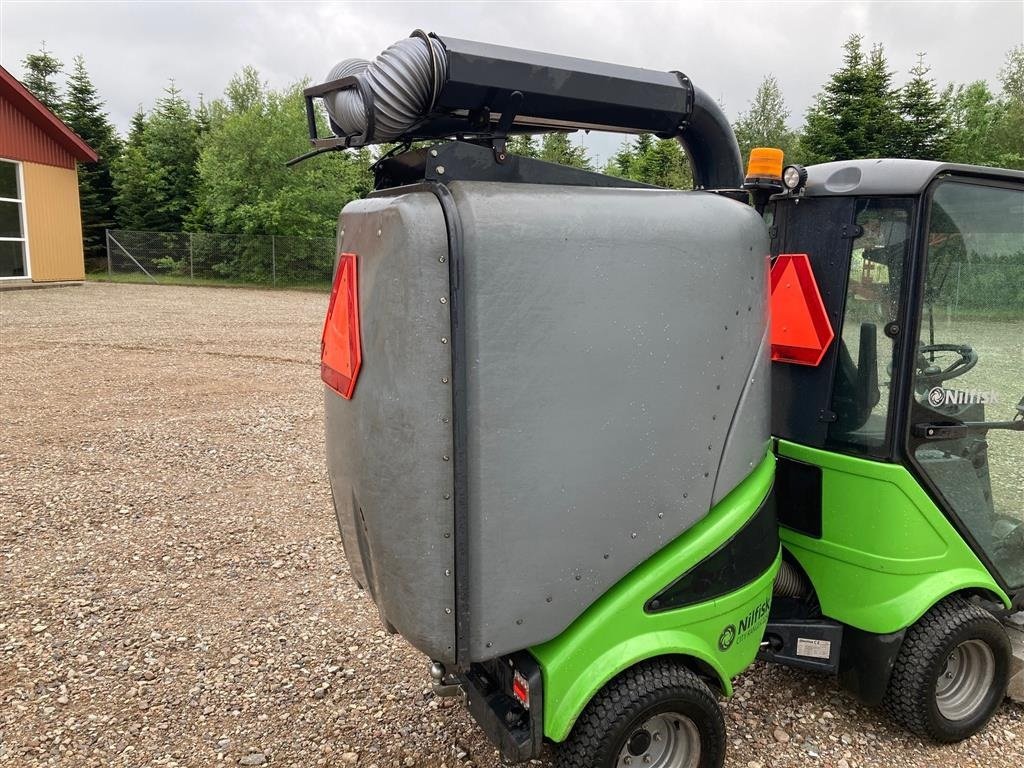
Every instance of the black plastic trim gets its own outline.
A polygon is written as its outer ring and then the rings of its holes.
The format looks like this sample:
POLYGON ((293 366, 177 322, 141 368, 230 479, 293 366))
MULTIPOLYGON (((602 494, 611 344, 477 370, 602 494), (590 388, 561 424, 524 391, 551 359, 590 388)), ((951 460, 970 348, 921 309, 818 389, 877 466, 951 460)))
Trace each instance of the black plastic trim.
POLYGON ((839 659, 838 676, 840 684, 862 702, 872 706, 880 704, 885 694, 896 658, 902 645, 906 630, 888 634, 876 634, 845 625, 843 644, 839 659))
POLYGON ((818 539, 822 538, 822 470, 820 466, 806 463, 782 456, 777 456, 775 485, 777 501, 779 524, 805 535, 818 539))
POLYGON ((658 613, 708 601, 728 594, 758 579, 770 568, 779 552, 780 545, 776 512, 776 495, 774 486, 745 525, 717 549, 647 601, 643 609, 648 613, 658 613))

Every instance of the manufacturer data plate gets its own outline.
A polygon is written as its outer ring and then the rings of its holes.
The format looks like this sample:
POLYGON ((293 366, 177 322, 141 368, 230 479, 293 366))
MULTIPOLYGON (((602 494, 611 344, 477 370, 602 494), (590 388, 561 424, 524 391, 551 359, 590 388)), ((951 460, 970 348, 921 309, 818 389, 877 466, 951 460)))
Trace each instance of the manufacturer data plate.
POLYGON ((821 659, 829 659, 831 654, 831 642, 826 640, 798 638, 796 652, 798 656, 821 659))

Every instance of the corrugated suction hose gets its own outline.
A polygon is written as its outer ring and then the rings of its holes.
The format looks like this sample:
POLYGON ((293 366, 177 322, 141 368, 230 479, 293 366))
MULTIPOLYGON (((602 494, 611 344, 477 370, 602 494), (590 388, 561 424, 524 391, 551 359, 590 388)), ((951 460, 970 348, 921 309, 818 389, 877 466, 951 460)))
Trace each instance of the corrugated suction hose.
POLYGON ((773 592, 775 596, 784 597, 801 598, 806 596, 810 590, 806 579, 800 571, 788 562, 783 560, 775 582, 773 592))
POLYGON ((411 129, 431 112, 447 76, 447 55, 441 41, 418 30, 413 35, 390 46, 372 62, 361 59, 346 59, 335 66, 328 75, 328 81, 350 76, 358 78, 373 97, 372 135, 366 135, 369 122, 364 100, 356 89, 349 88, 327 95, 324 100, 331 119, 346 136, 363 136, 366 143, 394 140, 411 129))

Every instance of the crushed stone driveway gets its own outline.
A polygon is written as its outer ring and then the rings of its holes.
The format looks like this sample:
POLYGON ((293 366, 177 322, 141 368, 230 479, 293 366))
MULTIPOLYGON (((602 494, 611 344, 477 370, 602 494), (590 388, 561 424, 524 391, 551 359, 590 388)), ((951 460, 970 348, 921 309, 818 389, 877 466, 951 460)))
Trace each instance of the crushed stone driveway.
MULTIPOLYGON (((318 341, 327 298, 324 293, 88 284, 80 287, 0 292, 0 766, 211 766, 220 765, 496 767, 496 752, 458 704, 429 694, 426 658, 380 628, 374 606, 351 582, 333 517, 324 465, 318 341)), ((730 767, 840 766, 1021 768, 1024 763, 1024 708, 1007 702, 984 733, 956 747, 925 744, 891 726, 881 712, 860 706, 827 678, 758 664, 738 681, 736 698, 722 704, 729 725, 730 767)))

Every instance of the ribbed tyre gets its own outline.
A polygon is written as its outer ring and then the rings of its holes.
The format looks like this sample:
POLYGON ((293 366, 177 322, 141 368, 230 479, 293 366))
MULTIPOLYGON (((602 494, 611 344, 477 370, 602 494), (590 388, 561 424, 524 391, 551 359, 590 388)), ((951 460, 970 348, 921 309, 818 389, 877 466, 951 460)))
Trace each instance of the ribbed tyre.
POLYGON ((638 665, 624 672, 610 682, 593 698, 579 718, 568 739, 559 747, 557 765, 561 768, 720 768, 723 764, 726 745, 724 719, 715 696, 705 684, 681 664, 665 659, 655 659, 638 665))
POLYGON ((894 667, 883 704, 894 719, 915 734, 945 743, 960 741, 980 731, 988 722, 1001 703, 1007 689, 1011 660, 1011 646, 1005 630, 989 612, 959 596, 951 596, 937 604, 908 630, 894 667))

